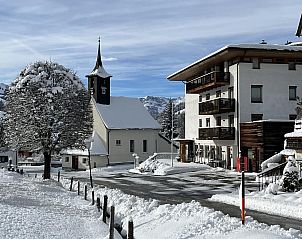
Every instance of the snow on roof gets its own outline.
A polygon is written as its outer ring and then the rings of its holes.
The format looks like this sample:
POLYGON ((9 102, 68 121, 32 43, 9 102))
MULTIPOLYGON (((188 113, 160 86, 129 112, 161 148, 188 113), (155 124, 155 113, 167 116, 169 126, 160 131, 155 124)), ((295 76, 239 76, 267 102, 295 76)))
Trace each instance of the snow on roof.
POLYGON ((235 44, 227 45, 215 51, 200 59, 172 74, 167 77, 167 79, 169 79, 178 74, 201 62, 218 54, 226 50, 232 48, 241 49, 245 49, 264 50, 268 50, 287 51, 291 51, 302 52, 302 47, 300 46, 287 45, 269 44, 249 44, 244 43, 240 44, 235 44))
POLYGON ((108 129, 160 129, 160 126, 149 113, 138 98, 122 97, 115 97, 111 96, 110 101, 110 105, 99 104, 94 101, 94 103, 101 118, 108 129))
POLYGON ((105 69, 101 66, 99 66, 99 67, 91 72, 88 76, 98 76, 102 78, 113 77, 108 73, 107 73, 105 69))
POLYGON ((301 137, 302 137, 302 129, 298 130, 296 130, 296 131, 285 134, 284 137, 286 138, 301 137))
MULTIPOLYGON (((90 146, 90 154, 93 155, 108 155, 108 153, 99 135, 94 131, 93 130, 92 139, 93 140, 90 146)), ((88 149, 83 150, 79 149, 66 149, 61 151, 61 154, 76 155, 88 156, 88 149)))

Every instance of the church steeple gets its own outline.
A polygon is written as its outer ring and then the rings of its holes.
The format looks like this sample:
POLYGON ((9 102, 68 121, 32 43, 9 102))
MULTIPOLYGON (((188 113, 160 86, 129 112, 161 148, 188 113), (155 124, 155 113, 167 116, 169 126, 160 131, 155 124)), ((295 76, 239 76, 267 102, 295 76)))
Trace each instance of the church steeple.
POLYGON ((96 62, 95 66, 90 74, 85 77, 88 77, 88 88, 90 92, 93 96, 96 101, 96 103, 108 105, 110 104, 110 79, 112 76, 105 71, 107 70, 104 69, 101 57, 100 37, 99 36, 98 45, 98 50, 96 62))
POLYGON ((102 63, 101 55, 100 44, 100 38, 99 36, 98 41, 99 45, 98 43, 98 49, 97 58, 95 66, 93 70, 99 69, 98 68, 103 66, 102 63))

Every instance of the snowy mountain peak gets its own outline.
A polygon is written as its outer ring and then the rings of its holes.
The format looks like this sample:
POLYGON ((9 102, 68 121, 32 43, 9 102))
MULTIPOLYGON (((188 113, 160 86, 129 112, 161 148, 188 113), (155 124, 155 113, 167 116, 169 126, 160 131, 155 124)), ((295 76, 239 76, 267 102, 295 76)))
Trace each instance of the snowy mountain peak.
MULTIPOLYGON (((156 119, 161 112, 163 112, 168 102, 169 102, 170 98, 166 97, 150 96, 147 96, 139 98, 140 100, 144 105, 144 106, 155 119, 156 119)), ((173 101, 176 109, 180 108, 179 105, 182 104, 184 105, 184 98, 182 97, 178 97, 176 98, 172 98, 173 101)), ((182 105, 182 109, 184 108, 182 105)))

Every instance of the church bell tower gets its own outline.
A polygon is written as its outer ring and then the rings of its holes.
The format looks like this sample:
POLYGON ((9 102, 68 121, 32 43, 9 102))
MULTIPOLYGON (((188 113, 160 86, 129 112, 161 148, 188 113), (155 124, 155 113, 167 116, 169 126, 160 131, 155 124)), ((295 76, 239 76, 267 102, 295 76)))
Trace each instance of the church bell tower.
POLYGON ((100 39, 99 37, 98 44, 98 51, 97 56, 96 63, 94 68, 90 74, 85 76, 88 78, 88 89, 90 93, 94 98, 96 102, 97 103, 106 105, 110 105, 110 81, 112 76, 106 72, 103 66, 101 56, 100 43, 100 39))

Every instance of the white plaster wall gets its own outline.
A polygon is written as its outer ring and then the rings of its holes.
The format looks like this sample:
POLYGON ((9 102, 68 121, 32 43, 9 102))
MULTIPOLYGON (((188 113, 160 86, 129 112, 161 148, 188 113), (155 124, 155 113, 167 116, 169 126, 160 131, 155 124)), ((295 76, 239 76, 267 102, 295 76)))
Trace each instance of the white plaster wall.
POLYGON ((274 64, 264 63, 260 64, 260 69, 252 69, 252 63, 240 63, 239 65, 240 73, 240 119, 241 122, 247 122, 251 121, 251 114, 262 113, 263 115, 263 119, 274 119, 289 120, 289 114, 295 114, 296 101, 289 101, 289 86, 297 86, 297 96, 302 96, 302 65, 297 65, 295 70, 288 70, 288 64, 274 64), (263 85, 262 93, 263 99, 263 103, 251 103, 251 85, 263 85))
POLYGON ((185 119, 185 138, 190 139, 194 139, 198 138, 199 118, 199 104, 198 106, 199 99, 199 95, 197 94, 185 94, 185 112, 186 110, 185 119))
MULTIPOLYGON (((159 136, 157 138, 157 151, 158 153, 171 152, 171 143, 168 141, 164 139, 159 136)), ((178 147, 177 149, 174 145, 173 150, 174 153, 178 152, 178 147)))
POLYGON ((71 168, 72 164, 72 156, 70 155, 62 155, 62 168, 71 168), (67 162, 65 162, 66 157, 70 158, 69 159, 69 161, 67 162))
POLYGON ((142 161, 146 159, 150 156, 157 152, 158 148, 158 134, 159 130, 147 129, 142 130, 137 128, 137 130, 133 129, 134 130, 109 130, 109 163, 126 162, 132 162, 133 160, 132 152, 130 152, 130 140, 134 140, 134 150, 136 154, 140 157, 139 160, 142 161), (143 152, 143 140, 147 140, 147 152, 143 152), (121 140, 121 146, 116 145, 116 140, 121 140))
MULTIPOLYGON (((106 166, 108 162, 107 157, 108 156, 96 156, 92 155, 90 158, 91 162, 91 168, 94 168, 94 162, 96 162, 96 167, 99 167, 106 166)), ((88 156, 78 156, 78 168, 83 170, 88 169, 89 169, 88 158, 88 156), (87 158, 86 163, 83 163, 83 158, 87 158)), ((72 168, 72 155, 62 155, 62 167, 65 168, 72 168), (65 158, 68 157, 69 157, 69 162, 65 162, 65 158)))
POLYGON ((107 149, 107 134, 108 130, 104 124, 98 112, 94 103, 92 103, 93 115, 93 128, 99 135, 103 142, 106 149, 107 149))

